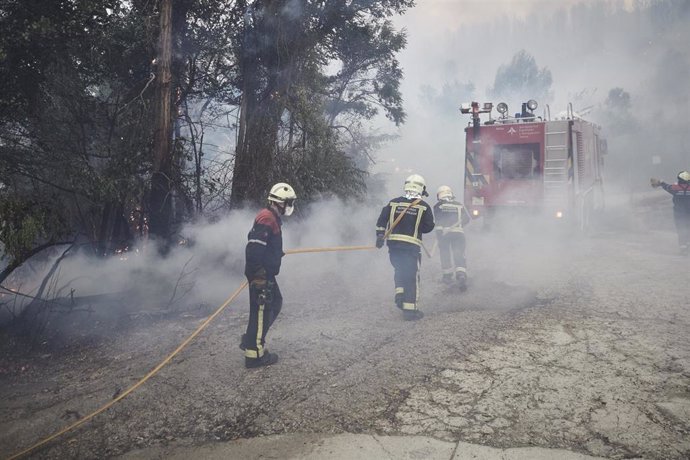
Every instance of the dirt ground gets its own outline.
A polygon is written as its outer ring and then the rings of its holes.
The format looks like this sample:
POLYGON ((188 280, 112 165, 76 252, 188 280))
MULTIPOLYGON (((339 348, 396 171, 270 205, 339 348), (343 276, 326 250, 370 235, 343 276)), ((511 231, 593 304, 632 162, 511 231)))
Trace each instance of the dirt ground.
MULTIPOLYGON (((392 303, 392 272, 385 250, 343 254, 288 256, 279 280, 285 300, 282 314, 269 334, 269 345, 282 359, 275 367, 246 371, 238 342, 247 320, 246 292, 166 368, 126 399, 88 423, 33 453, 36 458, 88 458, 116 456, 136 449, 177 443, 196 447, 211 442, 273 434, 310 433, 358 433, 429 436, 444 441, 462 441, 501 447, 532 446, 559 448, 608 458, 690 459, 690 275, 690 259, 678 255, 674 233, 667 220, 654 229, 655 211, 642 207, 624 220, 613 214, 588 237, 542 235, 523 230, 498 235, 481 233, 479 227, 468 230, 469 289, 465 292, 441 284, 439 261, 425 258, 422 263, 421 322, 404 322, 392 303)), ((210 310, 196 306, 168 318, 140 317, 125 324, 93 324, 94 329, 116 331, 106 336, 86 331, 56 347, 48 343, 32 352, 0 360, 0 455, 6 457, 69 424, 113 398, 144 375, 201 323, 210 310)), ((239 278, 228 283, 228 295, 239 283, 239 278)))

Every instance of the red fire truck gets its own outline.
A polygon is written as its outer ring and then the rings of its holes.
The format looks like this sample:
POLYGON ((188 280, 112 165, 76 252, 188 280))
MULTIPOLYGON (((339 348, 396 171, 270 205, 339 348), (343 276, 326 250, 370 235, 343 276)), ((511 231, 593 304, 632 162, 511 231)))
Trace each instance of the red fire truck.
POLYGON ((473 216, 491 219, 505 211, 516 211, 522 214, 542 214, 552 219, 572 221, 582 229, 587 229, 593 211, 604 208, 602 172, 607 143, 601 136, 600 127, 583 119, 572 110, 572 105, 559 117, 552 119, 547 105, 543 118, 535 115, 536 101, 530 100, 522 105, 522 111, 508 117, 508 105, 500 102, 496 108, 500 115, 497 119, 491 117, 493 103, 473 103, 462 105, 461 112, 471 115, 472 119, 466 129, 465 193, 464 200, 467 208, 473 216), (480 120, 480 114, 488 114, 488 120, 480 120))

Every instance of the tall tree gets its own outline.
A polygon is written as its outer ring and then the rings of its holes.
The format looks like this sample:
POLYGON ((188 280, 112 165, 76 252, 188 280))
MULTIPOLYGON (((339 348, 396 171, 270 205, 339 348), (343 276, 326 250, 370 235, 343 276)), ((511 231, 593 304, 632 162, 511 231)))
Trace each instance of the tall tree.
POLYGON ((173 154, 172 149, 172 76, 171 72, 173 43, 172 18, 172 0, 160 0, 159 13, 159 27, 158 56, 156 60, 157 73, 156 78, 156 104, 153 155, 153 168, 151 182, 149 227, 151 234, 164 238, 169 238, 171 230, 171 191, 173 154))
POLYGON ((348 2, 336 0, 317 1, 301 0, 258 0, 246 5, 237 38, 238 86, 242 95, 232 188, 233 206, 241 206, 247 202, 261 200, 274 177, 274 160, 279 152, 292 152, 302 156, 303 149, 319 144, 324 148, 324 138, 314 137, 319 133, 336 140, 338 135, 318 128, 329 110, 330 129, 334 129, 336 117, 344 115, 370 119, 377 111, 377 107, 383 108, 387 116, 397 124, 405 120, 398 84, 402 74, 394 54, 405 46, 404 34, 393 29, 387 17, 402 12, 413 4, 413 0, 387 0, 383 1, 355 0, 348 2), (333 76, 327 73, 327 65, 336 63, 342 67, 333 76), (287 142, 281 146, 281 131, 288 131, 287 142), (321 116, 315 116, 314 111, 321 112, 321 116))
POLYGON ((525 50, 521 50, 515 54, 509 64, 500 66, 496 74, 494 84, 489 93, 493 96, 499 98, 513 98, 521 101, 532 98, 547 102, 551 97, 551 90, 552 78, 551 71, 545 67, 540 69, 537 65, 535 58, 525 50))

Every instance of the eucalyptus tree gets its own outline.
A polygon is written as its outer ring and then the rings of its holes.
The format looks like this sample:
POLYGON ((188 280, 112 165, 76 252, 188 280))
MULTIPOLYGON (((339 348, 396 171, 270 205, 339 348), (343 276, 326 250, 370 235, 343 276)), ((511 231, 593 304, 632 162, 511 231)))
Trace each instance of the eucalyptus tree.
POLYGON ((238 64, 236 85, 241 95, 238 133, 232 187, 232 202, 235 207, 261 199, 271 182, 278 179, 295 180, 298 191, 312 195, 340 185, 360 191, 362 173, 344 154, 343 130, 356 128, 359 120, 372 118, 380 109, 397 125, 405 119, 399 87, 402 72, 394 55, 405 46, 405 33, 395 30, 390 21, 391 15, 400 14, 413 5, 413 0, 257 0, 235 2, 243 17, 235 32, 236 56, 238 64))
POLYGON ((535 59, 531 54, 524 50, 520 50, 513 57, 509 63, 501 66, 497 70, 493 87, 489 91, 490 94, 498 98, 513 98, 520 102, 524 99, 536 99, 540 101, 548 101, 551 97, 552 74, 548 68, 544 67, 540 69, 537 64, 535 59))

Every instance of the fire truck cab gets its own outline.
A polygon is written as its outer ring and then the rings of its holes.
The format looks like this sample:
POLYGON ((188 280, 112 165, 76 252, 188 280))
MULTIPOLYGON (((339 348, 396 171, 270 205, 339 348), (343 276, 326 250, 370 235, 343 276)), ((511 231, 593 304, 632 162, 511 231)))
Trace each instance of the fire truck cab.
POLYGON ((588 228, 593 210, 603 209, 604 203, 602 171, 607 142, 601 137, 601 127, 584 120, 572 110, 572 105, 559 117, 552 120, 547 106, 543 117, 534 116, 537 101, 531 100, 523 104, 522 111, 511 117, 507 116, 508 107, 504 102, 496 105, 500 116, 494 119, 491 115, 493 103, 462 104, 461 112, 471 115, 472 119, 466 129, 464 202, 472 216, 490 218, 504 211, 516 211, 522 214, 541 214, 547 218, 573 222, 582 229, 588 228), (479 114, 488 114, 488 120, 482 121, 479 114))

